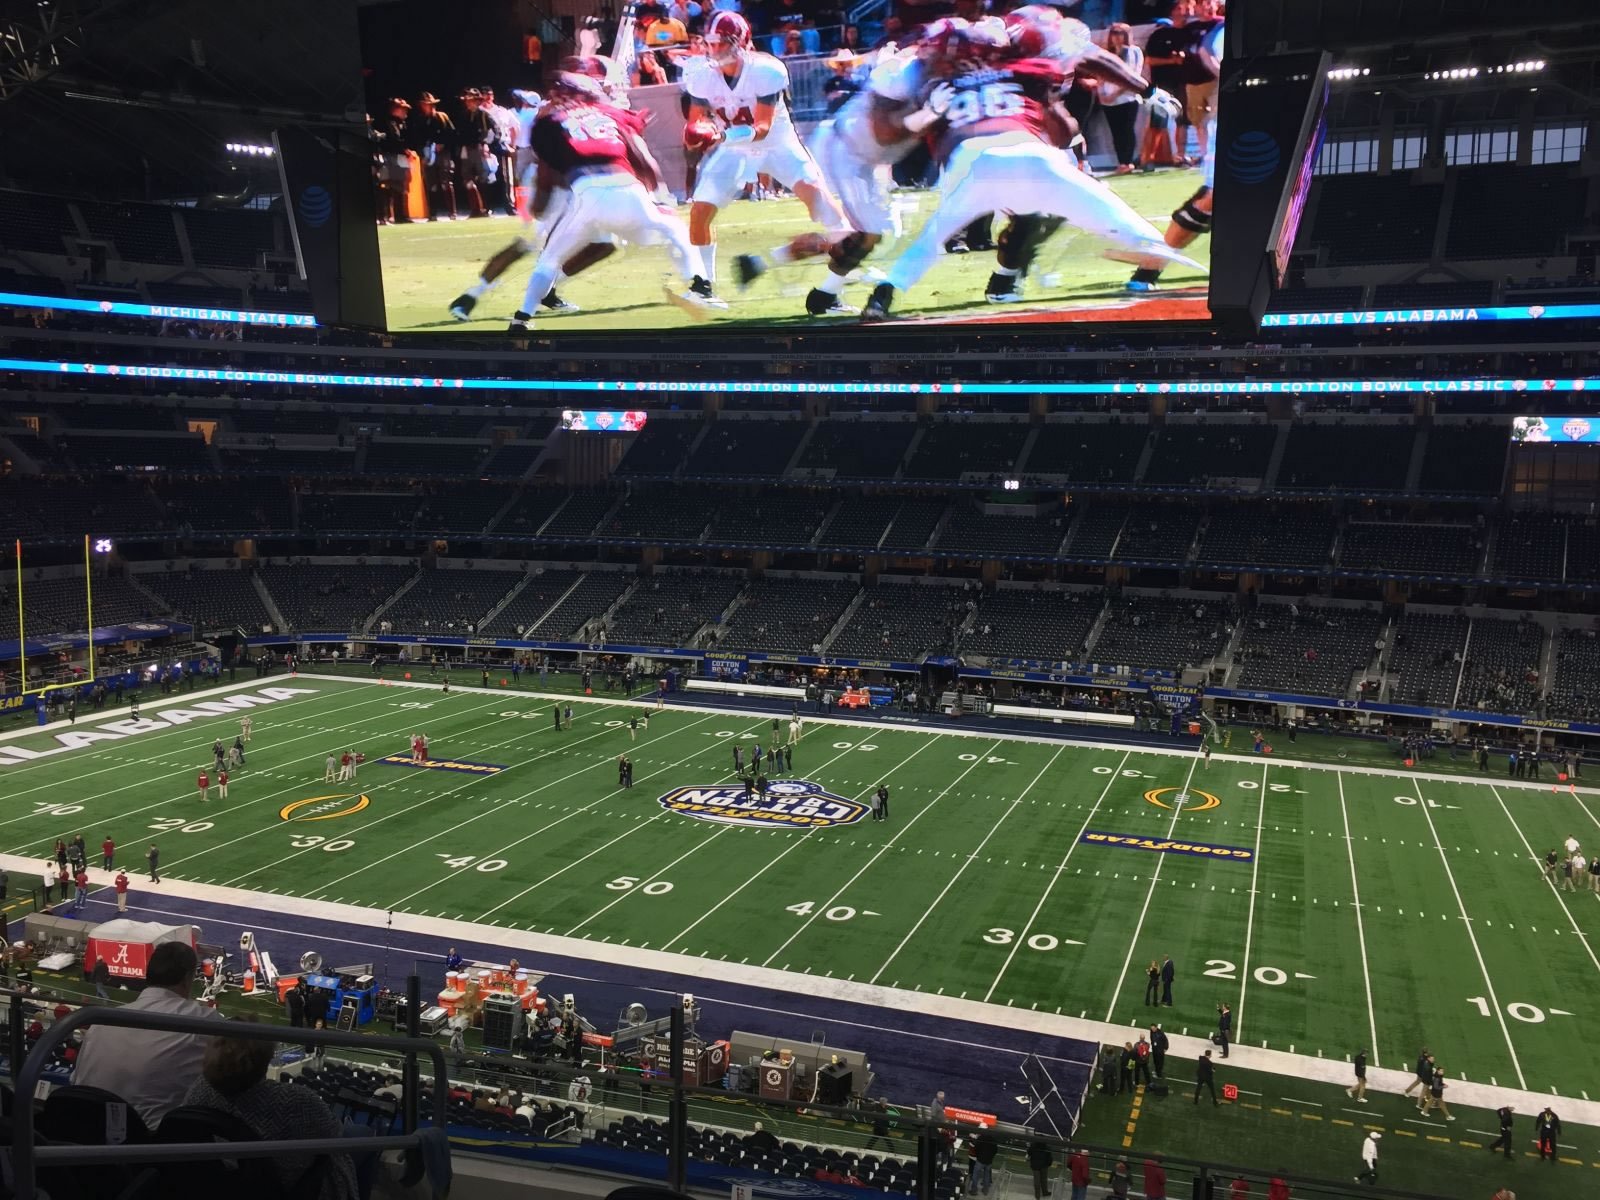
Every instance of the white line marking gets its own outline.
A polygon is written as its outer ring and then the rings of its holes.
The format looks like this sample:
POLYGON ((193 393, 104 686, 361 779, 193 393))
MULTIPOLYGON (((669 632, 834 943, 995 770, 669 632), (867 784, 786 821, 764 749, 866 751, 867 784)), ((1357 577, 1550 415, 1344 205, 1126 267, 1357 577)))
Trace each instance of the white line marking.
POLYGON ((1250 974, 1250 960, 1253 938, 1254 909, 1257 897, 1262 833, 1265 820, 1265 799, 1267 795, 1268 764, 1264 764, 1259 789, 1259 806, 1257 830, 1252 865, 1252 874, 1243 961, 1240 976, 1240 986, 1238 1006, 1234 1024, 1235 1039, 1243 1037, 1245 1001, 1250 974))
POLYGON ((884 844, 824 905, 820 905, 786 940, 763 961, 763 966, 770 966, 771 962, 812 925, 825 910, 835 905, 839 898, 868 870, 907 832, 925 815, 929 812, 969 774, 984 762, 984 756, 980 755, 909 821, 896 832, 889 842, 884 844))
MULTIPOLYGON (((1587 936, 1579 926, 1555 884, 1544 870, 1544 864, 1531 845, 1504 802, 1495 786, 1491 784, 1489 789, 1515 830, 1530 859, 1562 909, 1597 971, 1600 971, 1600 961, 1591 945, 1587 936)), ((1559 1010, 1551 1010, 1553 1015, 1559 1010)))
POLYGON ((962 862, 961 866, 950 878, 934 901, 927 907, 891 954, 871 977, 868 982, 875 983, 903 949, 945 897, 974 859, 1015 809, 1020 805, 1027 794, 1049 770, 1054 764, 1066 747, 1061 747, 1049 759, 1036 775, 1011 803, 1007 810, 992 826, 970 856, 962 862))
POLYGON ((1343 784, 1343 772, 1336 771, 1335 776, 1337 784, 1351 874, 1353 905, 1355 911, 1364 985, 1369 1016, 1370 1053, 1373 1066, 1381 1065, 1378 1041, 1370 971, 1364 935, 1364 927, 1353 845, 1343 784))
POLYGON ((1420 788, 1416 788, 1419 803, 1415 806, 1421 810, 1428 824, 1434 843, 1437 848, 1449 883, 1457 901, 1462 921, 1484 979, 1489 998, 1494 1007, 1497 1020, 1503 1034, 1520 1087, 1526 1089, 1527 1085, 1500 1004, 1463 900, 1436 828, 1433 823, 1427 802, 1420 788))
POLYGON ((1124 753, 1116 768, 1107 778, 1106 784, 1062 858, 1018 938, 1014 941, 1005 961, 984 996, 985 1003, 992 997, 1020 947, 1032 933, 1034 924, 1088 827, 1093 820, 1099 807, 1119 778, 1131 754, 1131 750, 1124 753))
MULTIPOLYGON (((1145 902, 1143 906, 1110 1002, 1105 1020, 1109 1022, 1113 1020, 1113 1014, 1146 918, 1166 855, 1158 855, 1156 867, 1152 875, 1145 902)), ((1165 836, 1170 840, 1175 831, 1176 825, 1183 812, 1183 802, 1175 799, 1173 815, 1165 836)), ((1180 795, 1187 796, 1199 754, 1191 752, 1189 769, 1180 795)))
MULTIPOLYGON (((491 775, 470 775, 463 783, 434 794, 405 807, 371 821, 365 823, 348 832, 347 836, 356 834, 393 819, 407 814, 455 794, 468 787, 473 783, 486 779, 495 778, 491 775)), ((511 764, 511 769, 523 767, 562 752, 564 747, 605 736, 611 730, 604 730, 570 742, 564 742, 559 746, 547 749, 517 763, 511 764)), ((295 858, 312 852, 312 848, 306 848, 265 864, 260 864, 231 881, 230 886, 236 885, 239 880, 245 879, 295 858)), ((540 729, 530 728, 512 737, 497 743, 493 743, 477 753, 514 745, 531 737, 537 736, 544 731, 540 729)), ((270 832, 274 829, 282 827, 278 824, 274 824, 208 848, 204 853, 211 853, 218 849, 266 832, 270 832)), ((569 816, 583 812, 609 799, 609 794, 579 809, 570 810, 569 816)), ((324 886, 330 886, 335 882, 348 878, 369 868, 361 867, 334 880, 324 881, 324 886)), ((498 805, 473 818, 469 818, 468 821, 491 815, 507 805, 498 805)), ((530 795, 561 780, 546 782, 522 795, 530 795)), ((424 888, 396 902, 400 903, 413 898, 428 888, 424 888)), ((584 770, 603 765, 603 762, 598 762, 571 774, 577 774, 584 770)), ((452 871, 447 875, 435 883, 456 877, 457 872, 452 871)), ((413 842, 398 853, 403 853, 405 849, 412 849, 421 843, 413 842)), ((436 834, 423 839, 423 843, 431 840, 440 835, 436 834)), ((381 861, 386 861, 395 855, 390 855, 381 861)), ((375 862, 367 866, 379 865, 375 862)), ((663 733, 662 737, 671 736, 663 733)), ((187 859, 182 859, 178 862, 187 861, 187 859)), ((561 778, 569 778, 570 774, 561 778)), ((376 787, 387 786, 381 784, 376 787)))
MULTIPOLYGON (((663 944, 669 946, 681 942, 686 936, 790 853, 808 841, 817 830, 812 828, 799 838, 793 839, 791 845, 780 854, 768 859, 762 867, 678 934, 663 944)), ((899 769, 941 738, 943 734, 935 734, 923 741, 922 745, 893 768, 888 774, 899 769)), ((875 789, 869 784, 855 797, 859 799, 875 789)), ((879 915, 869 913, 863 909, 863 915, 879 915)))

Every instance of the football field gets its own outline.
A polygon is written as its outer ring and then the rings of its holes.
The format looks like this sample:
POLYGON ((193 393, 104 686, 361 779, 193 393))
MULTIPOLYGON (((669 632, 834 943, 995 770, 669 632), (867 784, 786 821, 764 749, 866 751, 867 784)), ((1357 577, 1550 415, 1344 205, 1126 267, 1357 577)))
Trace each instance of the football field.
MULTIPOLYGON (((82 833, 92 853, 108 833, 134 880, 133 909, 153 891, 142 865, 155 842, 165 877, 485 924, 561 935, 1114 1022, 1162 1020, 1169 1031, 1206 1034, 1226 1000, 1241 1043, 1341 1061, 1363 1047, 1376 1065, 1404 1069, 1426 1044, 1451 1077, 1589 1099, 1571 1051, 1599 1036, 1600 896, 1553 889, 1534 859, 1571 836, 1600 848, 1600 798, 1562 784, 1446 779, 1361 768, 1300 765, 1270 758, 1107 747, 812 720, 765 805, 743 806, 733 771, 733 747, 770 742, 771 715, 670 708, 631 735, 627 723, 649 705, 576 701, 571 729, 553 728, 553 699, 510 690, 420 688, 305 675, 261 680, 146 704, 137 723, 124 710, 0 739, 0 850, 41 863, 57 838, 82 833), (195 783, 217 737, 230 745, 244 710, 254 719, 247 765, 233 775, 229 798, 199 799, 195 783), (1145 970, 1168 954, 1177 968, 1172 1009, 1145 1007, 1145 970), (355 783, 324 782, 324 758, 351 747, 367 755, 355 783), (866 801, 883 781, 892 789, 888 819, 873 822, 866 801), (432 766, 408 766, 410 734, 429 736, 432 766), (618 788, 617 757, 635 761, 634 786, 618 788)), ((34 884, 13 867, 13 898, 34 884)))
MULTIPOLYGON (((1066 227, 1038 252, 1024 303, 997 306, 984 301, 984 286, 995 265, 994 252, 940 256, 924 281, 896 299, 896 317, 946 320, 1139 319, 1204 319, 1207 277, 1191 268, 1175 266, 1164 275, 1164 290, 1151 298, 1130 297, 1123 289, 1132 267, 1099 256, 1106 244, 1066 227)), ((481 266, 516 237, 521 225, 509 217, 379 227, 388 326, 395 331, 455 330, 500 334, 521 303, 534 260, 524 257, 479 304, 469 321, 460 324, 446 312, 451 300, 475 280, 481 266)), ((816 229, 799 200, 737 201, 717 217, 719 293, 731 306, 704 324, 704 329, 840 320, 805 316, 804 295, 827 272, 824 258, 772 270, 741 293, 733 276, 733 257, 745 253, 766 254, 793 236, 816 229)), ((699 323, 663 299, 661 284, 676 281, 664 246, 633 247, 560 285, 560 295, 582 311, 562 314, 535 313, 537 330, 553 333, 676 328, 699 323)), ((1200 186, 1197 171, 1180 170, 1118 177, 1106 182, 1159 230, 1165 230, 1170 213, 1200 186)), ((896 192, 907 237, 915 236, 937 195, 928 189, 896 192)), ((843 297, 858 308, 872 289, 866 277, 843 297)), ((897 251, 891 246, 872 255, 866 267, 885 269, 897 251)), ((1184 252, 1203 263, 1209 261, 1209 238, 1203 238, 1184 252)), ((1005 218, 998 216, 993 230, 997 236, 1005 218)))

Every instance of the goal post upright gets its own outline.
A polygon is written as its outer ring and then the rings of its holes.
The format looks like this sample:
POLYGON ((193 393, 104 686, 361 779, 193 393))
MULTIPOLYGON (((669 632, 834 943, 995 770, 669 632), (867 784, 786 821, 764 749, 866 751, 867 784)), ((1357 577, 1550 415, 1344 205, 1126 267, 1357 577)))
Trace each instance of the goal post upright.
POLYGON ((19 536, 15 542, 16 558, 16 579, 15 583, 18 627, 18 641, 20 672, 20 689, 22 694, 27 694, 26 634, 25 630, 22 585, 22 542, 19 536))
POLYGON ((84 550, 87 638, 88 646, 88 667, 87 682, 93 682, 96 677, 95 654, 95 626, 93 616, 92 591, 92 566, 90 554, 91 540, 89 534, 84 534, 84 550))

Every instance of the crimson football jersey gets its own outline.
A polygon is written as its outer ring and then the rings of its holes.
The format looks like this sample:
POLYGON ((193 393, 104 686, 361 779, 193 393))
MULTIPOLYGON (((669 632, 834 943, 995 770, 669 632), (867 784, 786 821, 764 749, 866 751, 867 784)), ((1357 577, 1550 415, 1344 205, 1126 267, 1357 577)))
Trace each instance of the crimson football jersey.
POLYGON ((530 140, 533 151, 541 163, 564 177, 580 167, 609 166, 630 171, 626 134, 643 134, 643 123, 638 114, 602 104, 579 104, 545 109, 534 123, 530 140))
POLYGON ((948 83, 955 93, 935 142, 934 154, 937 161, 945 161, 962 142, 970 138, 1020 131, 1048 142, 1046 112, 1059 90, 1064 74, 1057 62, 1035 57, 955 76, 948 83))

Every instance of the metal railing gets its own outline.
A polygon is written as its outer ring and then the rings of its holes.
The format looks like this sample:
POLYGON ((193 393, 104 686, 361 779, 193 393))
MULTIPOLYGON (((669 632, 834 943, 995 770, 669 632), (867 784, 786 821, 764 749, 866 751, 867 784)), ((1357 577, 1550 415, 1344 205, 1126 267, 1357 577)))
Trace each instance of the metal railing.
MULTIPOLYGON (((35 1141, 36 1112, 31 1100, 21 1099, 13 1116, 14 1144, 12 1152, 15 1200, 40 1200, 37 1177, 40 1167, 214 1160, 224 1157, 223 1148, 214 1142, 197 1143, 105 1145, 38 1145, 35 1141)), ((24 1061, 15 1085, 18 1098, 33 1097, 53 1049, 64 1044, 76 1030, 90 1024, 276 1042, 283 1040, 285 1031, 279 1026, 178 1016, 118 1008, 86 1007, 61 1017, 45 1030, 24 1061)), ((231 1143, 225 1147, 227 1158, 271 1158, 281 1154, 378 1153, 392 1149, 419 1150, 423 1142, 410 1115, 415 1105, 404 1105, 406 1132, 342 1143, 325 1137, 231 1143)), ((414 1062, 416 1056, 426 1054, 433 1061, 433 1110, 436 1115, 448 1112, 448 1085, 445 1057, 437 1042, 419 1037, 378 1037, 337 1030, 296 1029, 294 1042, 310 1046, 359 1047, 394 1052, 414 1062)))

